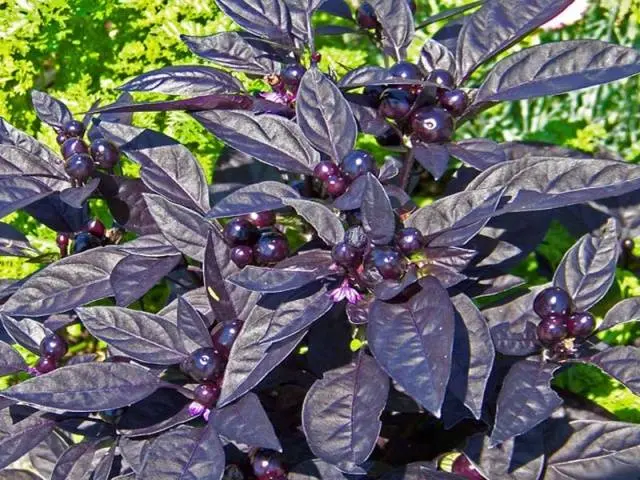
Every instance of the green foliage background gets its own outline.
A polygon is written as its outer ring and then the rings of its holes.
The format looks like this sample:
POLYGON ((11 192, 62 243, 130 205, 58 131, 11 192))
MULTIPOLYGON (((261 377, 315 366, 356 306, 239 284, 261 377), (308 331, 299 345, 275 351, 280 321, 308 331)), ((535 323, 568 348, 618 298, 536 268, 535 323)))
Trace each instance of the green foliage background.
MULTIPOLYGON (((180 34, 205 35, 236 28, 231 21, 219 12, 212 0, 7 0, 0 0, 0 116, 55 148, 54 132, 39 122, 31 108, 29 93, 33 88, 43 90, 65 101, 78 117, 99 99, 103 104, 114 100, 118 94, 116 87, 135 75, 170 64, 202 63, 179 41, 180 34)), ((503 141, 523 139, 545 141, 593 152, 604 146, 618 152, 629 161, 637 162, 640 156, 639 130, 640 118, 640 79, 636 78, 587 91, 545 99, 504 104, 485 113, 458 132, 461 137, 481 136, 503 141)), ((535 34, 516 48, 560 39, 593 38, 640 48, 640 0, 593 0, 587 16, 582 22, 558 32, 535 34)), ((557 384, 590 398, 625 420, 640 422, 640 401, 623 387, 595 370, 586 368, 572 368, 557 380, 557 384)), ((162 131, 187 145, 201 162, 210 180, 220 144, 185 114, 175 112, 166 114, 136 114, 134 124, 162 131)), ((377 52, 358 36, 349 35, 340 37, 325 37, 318 40, 324 68, 331 67, 339 73, 367 62, 383 63, 377 52)), ((556 224, 536 253, 516 272, 535 284, 548 281, 539 274, 538 261, 541 257, 555 266, 574 240, 556 224)), ((36 246, 44 251, 55 251, 54 232, 42 227, 25 214, 19 213, 4 219, 24 231, 36 246)), ((604 303, 640 294, 640 282, 631 272, 619 270, 615 291, 604 303)), ((20 278, 40 267, 20 259, 0 257, 0 278, 20 278)), ((418 0, 418 20, 449 7, 464 4, 469 0, 418 0)), ((622 344, 633 343, 638 337, 638 328, 632 325, 608 334, 606 341, 622 344)), ((418 35, 409 57, 415 59, 423 41, 438 28, 434 25, 418 35)), ((94 213, 108 219, 100 204, 93 204, 94 213)), ((375 142, 366 138, 361 143, 375 150, 375 142)))

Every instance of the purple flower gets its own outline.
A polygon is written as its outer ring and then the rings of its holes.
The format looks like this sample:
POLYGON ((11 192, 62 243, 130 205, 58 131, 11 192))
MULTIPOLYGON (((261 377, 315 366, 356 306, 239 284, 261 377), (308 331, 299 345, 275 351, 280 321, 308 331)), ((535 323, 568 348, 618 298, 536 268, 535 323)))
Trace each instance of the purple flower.
POLYGON ((355 289, 351 287, 347 279, 344 279, 341 285, 337 288, 329 292, 329 295, 332 301, 337 303, 345 299, 352 304, 356 304, 362 299, 362 295, 355 289))
POLYGON ((188 411, 191 416, 196 417, 202 415, 207 422, 209 417, 210 409, 200 403, 196 401, 194 401, 189 404, 188 411))

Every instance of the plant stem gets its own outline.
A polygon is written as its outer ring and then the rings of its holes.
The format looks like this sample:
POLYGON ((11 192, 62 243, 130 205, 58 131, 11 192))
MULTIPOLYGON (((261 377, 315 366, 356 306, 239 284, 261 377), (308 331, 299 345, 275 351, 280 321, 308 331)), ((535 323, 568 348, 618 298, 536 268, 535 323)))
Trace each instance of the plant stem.
POLYGON ((405 156, 402 168, 400 174, 400 188, 406 191, 408 186, 411 174, 415 160, 413 153, 413 149, 410 147, 405 156))

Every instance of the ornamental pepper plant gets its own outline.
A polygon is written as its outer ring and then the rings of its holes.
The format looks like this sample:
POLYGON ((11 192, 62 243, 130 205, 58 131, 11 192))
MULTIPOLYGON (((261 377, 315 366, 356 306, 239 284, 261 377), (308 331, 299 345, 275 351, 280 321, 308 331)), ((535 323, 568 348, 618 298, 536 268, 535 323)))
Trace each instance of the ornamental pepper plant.
POLYGON ((594 155, 546 144, 458 138, 457 129, 499 103, 560 94, 640 74, 640 51, 594 39, 544 43, 509 54, 504 51, 572 6, 572 0, 484 0, 446 11, 416 25, 413 0, 370 0, 353 9, 342 0, 216 0, 219 7, 239 26, 236 31, 182 39, 191 51, 213 65, 179 65, 151 71, 124 83, 119 101, 75 117, 62 102, 38 90, 31 95, 37 116, 56 131, 59 153, 2 120, 0 124, 0 217, 21 209, 56 232, 59 253, 42 255, 19 231, 0 223, 1 253, 35 258, 46 266, 23 280, 0 279, 2 333, 0 375, 11 375, 0 395, 0 465, 2 478, 181 479, 574 479, 632 479, 640 475, 640 426, 624 422, 563 388, 554 379, 580 365, 592 365, 639 395, 640 350, 636 346, 607 344, 602 333, 638 318, 640 298, 623 299, 613 287, 617 269, 637 270, 633 239, 639 234, 640 168, 609 151, 594 155), (163 133, 135 126, 133 112, 183 110, 225 144, 211 186, 190 150, 163 133), (351 32, 380 49, 379 65, 365 65, 338 76, 314 46, 322 34, 351 32), (546 284, 532 283, 517 270, 541 245, 553 221, 580 238, 555 265, 539 272, 546 284), (417 30, 438 22, 442 27, 413 57, 407 53, 417 30), (159 311, 144 304, 145 295, 157 285, 169 285, 166 303, 159 311), (135 102, 130 93, 144 91, 178 97, 154 102, 135 102), (364 135, 372 135, 387 153, 384 158, 362 148, 364 135), (106 205, 114 221, 105 225, 92 210, 98 200, 106 205), (123 176, 123 162, 139 165, 139 176, 123 176), (15 462, 27 455, 34 469, 21 471, 15 462), (336 23, 317 25, 317 12, 336 23), (236 76, 253 80, 250 92, 236 76), (429 202, 416 202, 429 190, 429 202))

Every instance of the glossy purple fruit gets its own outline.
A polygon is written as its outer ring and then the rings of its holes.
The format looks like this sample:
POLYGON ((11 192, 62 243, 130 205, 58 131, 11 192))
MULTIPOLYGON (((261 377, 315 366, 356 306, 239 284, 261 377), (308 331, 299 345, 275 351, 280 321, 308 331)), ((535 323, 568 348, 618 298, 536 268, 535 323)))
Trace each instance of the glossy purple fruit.
POLYGON ((466 456, 461 454, 461 455, 457 457, 452 466, 452 472, 458 475, 466 478, 470 480, 484 480, 484 478, 478 471, 471 463, 466 456))
POLYGON ((364 29, 375 29, 378 25, 377 17, 373 8, 369 3, 363 3, 358 9, 356 15, 356 19, 359 26, 364 29))
POLYGON ((254 260, 253 253, 253 248, 248 245, 238 245, 240 246, 233 247, 230 251, 230 257, 236 266, 240 268, 244 268, 245 266, 253 264, 254 260))
POLYGON ((63 128, 63 132, 65 133, 67 137, 82 137, 85 132, 85 127, 83 123, 76 120, 72 120, 64 124, 63 128))
POLYGON ((276 220, 276 216, 274 212, 270 211, 264 211, 262 212, 254 212, 247 215, 244 218, 250 222, 258 228, 263 228, 271 226, 275 224, 276 220))
POLYGON ((37 362, 34 367, 36 371, 40 374, 45 374, 51 372, 57 368, 57 362, 54 358, 50 357, 46 357, 42 356, 37 362))
POLYGON ((379 113, 384 117, 396 120, 402 119, 410 112, 413 99, 412 94, 404 90, 396 88, 385 90, 380 98, 380 102, 378 108, 379 113))
POLYGON ((455 116, 460 116, 466 110, 468 103, 468 98, 466 93, 462 90, 457 89, 455 90, 442 90, 439 96, 440 105, 455 116))
POLYGON ((316 64, 320 62, 322 59, 322 55, 321 53, 316 51, 317 52, 313 52, 311 56, 311 61, 316 64))
POLYGON ((417 110, 411 115, 411 125, 414 137, 423 142, 428 143, 435 143, 446 142, 450 140, 454 131, 454 120, 450 113, 441 108, 428 106, 417 110))
POLYGON ((261 265, 273 264, 285 259, 289 254, 289 247, 287 239, 279 233, 268 233, 262 235, 259 239, 254 248, 254 257, 256 262, 261 265))
POLYGON ((56 143, 60 146, 62 146, 67 139, 70 138, 63 132, 61 131, 57 133, 56 138, 56 143))
POLYGON ((187 375, 191 376, 195 380, 199 382, 210 382, 218 380, 224 372, 225 360, 222 354, 218 351, 212 348, 200 348, 194 352, 184 360, 181 366, 182 371, 187 375))
POLYGON ((215 348, 219 351, 226 357, 228 357, 232 346, 240 332, 243 322, 237 319, 233 319, 231 320, 226 320, 218 327, 213 331, 211 337, 215 348))
POLYGON ((422 74, 418 66, 410 62, 405 61, 401 61, 393 65, 389 70, 389 74, 394 77, 410 80, 418 80, 422 78, 422 74))
POLYGON ((289 64, 283 69, 281 73, 281 77, 285 84, 292 87, 297 87, 306 71, 306 68, 300 64, 289 64))
POLYGON ((367 262, 373 265, 384 279, 398 280, 402 278, 407 268, 407 263, 405 258, 399 250, 393 247, 384 246, 386 247, 376 247, 371 251, 367 257, 367 262))
POLYGON ((584 339, 590 336, 594 331, 596 324, 595 318, 588 312, 576 312, 568 318, 566 324, 569 336, 579 339, 584 339))
POLYGON ((558 287, 550 287, 541 291, 535 298, 533 306, 533 309, 536 314, 543 319, 552 315, 562 315, 567 316, 571 313, 572 307, 572 301, 567 292, 558 287))
POLYGON ((106 229, 103 223, 98 219, 93 219, 88 223, 87 227, 87 231, 91 234, 99 238, 105 237, 106 229))
POLYGON ((90 249, 96 248, 102 246, 102 240, 99 238, 87 232, 78 233, 74 239, 72 251, 73 254, 81 253, 90 249))
POLYGON ((567 318, 561 315, 551 315, 541 321, 537 327, 537 335, 540 343, 546 346, 551 346, 561 341, 566 338, 568 333, 566 324, 567 318))
POLYGON ((442 69, 436 69, 429 73, 426 79, 427 81, 442 87, 445 88, 451 88, 455 85, 455 80, 453 76, 447 71, 442 69))
POLYGON ((369 172, 373 173, 375 176, 377 173, 377 169, 374 157, 370 153, 363 150, 351 150, 343 159, 340 165, 340 169, 343 175, 350 181, 352 181, 356 178, 369 172))
POLYGON ((86 181, 94 173, 94 165, 91 157, 87 154, 75 154, 68 158, 65 164, 65 172, 72 178, 80 182, 86 181))
POLYGON ((635 243, 633 239, 627 238, 622 241, 622 248, 626 251, 630 252, 634 250, 635 246, 635 243))
POLYGON ((226 224, 223 230, 223 236, 225 240, 230 246, 248 245, 252 245, 258 240, 259 233, 255 225, 243 218, 235 218, 226 224))
POLYGON ((334 197, 338 197, 346 192, 348 185, 348 183, 345 177, 341 175, 335 175, 328 178, 324 183, 324 187, 328 194, 334 197))
POLYGON ((50 357, 55 360, 59 360, 64 357, 67 352, 68 348, 67 343, 63 338, 55 333, 43 337, 39 347, 42 356, 46 357, 50 357))
POLYGON ((109 170, 116 166, 120 158, 120 153, 118 148, 113 144, 103 139, 96 139, 91 144, 90 149, 90 153, 95 163, 101 168, 109 170))
POLYGON ((85 154, 89 152, 89 148, 85 142, 81 139, 76 137, 71 137, 66 140, 61 147, 61 153, 64 159, 68 158, 75 154, 85 154))
POLYGON ((66 249, 68 246, 70 242, 70 236, 66 233, 59 233, 56 237, 56 242, 57 246, 61 249, 66 249))
POLYGON ((258 480, 285 480, 287 477, 287 472, 283 462, 282 456, 278 452, 267 450, 260 450, 255 453, 252 463, 253 472, 257 479, 258 480))
POLYGON ((409 255, 418 251, 424 247, 425 240, 421 232, 414 228, 405 228, 398 231, 395 236, 395 244, 405 255, 409 255))
POLYGON ((348 268, 353 268, 358 266, 362 260, 362 251, 350 246, 344 242, 340 242, 333 247, 332 252, 332 260, 339 265, 348 268))
POLYGON ((206 384, 202 384, 197 386, 194 391, 194 400, 202 405, 208 407, 212 407, 218 399, 220 395, 221 390, 220 386, 216 383, 208 383, 206 384))
POLYGON ((330 177, 333 176, 338 175, 340 172, 338 165, 331 161, 321 161, 314 167, 313 174, 314 177, 324 182, 330 177))

